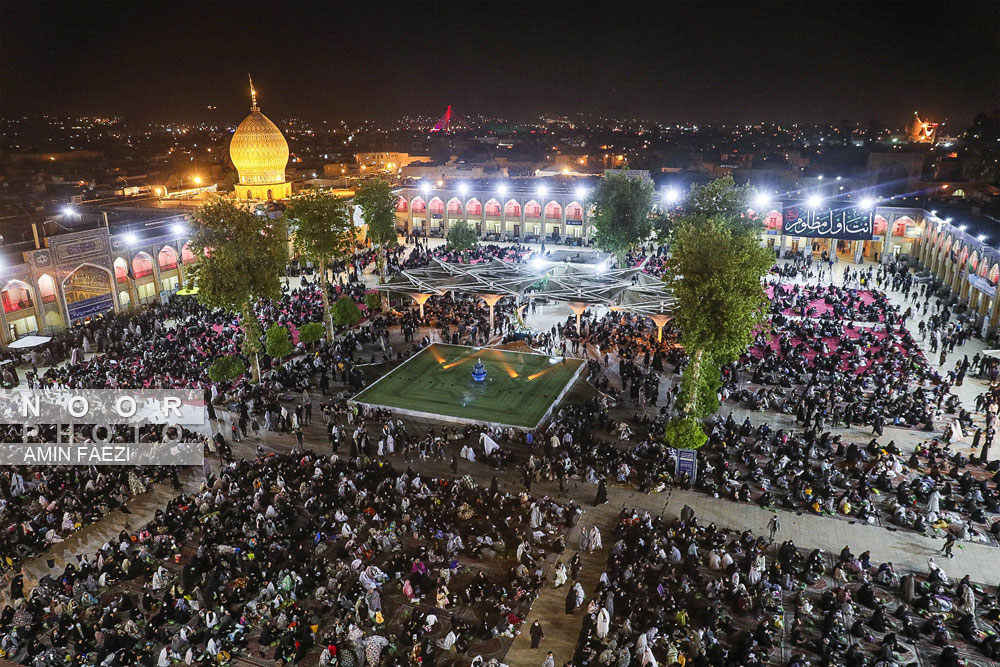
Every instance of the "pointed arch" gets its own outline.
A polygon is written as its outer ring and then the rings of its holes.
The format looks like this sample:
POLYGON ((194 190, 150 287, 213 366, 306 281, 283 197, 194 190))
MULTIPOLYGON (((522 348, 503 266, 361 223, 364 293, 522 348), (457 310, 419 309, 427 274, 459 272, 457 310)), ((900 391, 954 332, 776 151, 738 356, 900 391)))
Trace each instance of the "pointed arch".
POLYGON ((491 198, 486 202, 485 207, 485 212, 487 216, 500 217, 501 213, 501 206, 498 200, 491 198))
POLYGON ((519 202, 513 199, 507 201, 505 205, 505 215, 508 217, 521 217, 521 206, 519 202))
POLYGON ((57 299, 55 278, 48 274, 42 274, 38 280, 38 291, 39 297, 42 303, 54 303, 57 299))
POLYGON ((152 257, 144 251, 141 251, 133 257, 132 263, 133 277, 137 280, 153 275, 152 257))
POLYGON ((182 247, 181 254, 181 259, 184 264, 188 264, 196 262, 197 258, 194 254, 190 249, 190 241, 184 243, 182 247))
POLYGON ((411 209, 413 213, 426 213, 427 205, 426 201, 421 197, 418 196, 412 199, 410 205, 411 209))
POLYGON ((113 263, 114 271, 116 278, 116 282, 125 282, 128 278, 128 262, 123 258, 118 256, 113 263))
POLYGON ((568 204, 565 209, 565 215, 567 220, 582 221, 583 213, 583 209, 582 205, 575 201, 568 204))
POLYGON ((16 312, 34 307, 34 300, 31 287, 22 280, 12 279, 7 282, 0 292, 0 298, 2 298, 3 308, 6 313, 16 312))
POLYGON ((463 212, 463 207, 462 203, 460 199, 456 197, 452 197, 447 204, 447 210, 449 216, 461 216, 463 212))
POLYGON ((541 205, 536 200, 529 200, 524 207, 524 214, 526 218, 540 218, 542 213, 541 205))
POLYGON ((169 271, 177 268, 177 260, 178 256, 176 251, 172 246, 166 245, 159 251, 157 260, 160 271, 169 271))
POLYGON ((478 217, 482 216, 482 212, 483 208, 481 202, 476 198, 470 198, 465 205, 465 209, 468 216, 473 216, 478 217))
POLYGON ((409 203, 406 198, 400 196, 397 198, 396 211, 398 213, 407 213, 409 209, 409 203))
POLYGON ((445 210, 445 206, 443 201, 438 197, 433 197, 429 203, 429 210, 432 215, 443 215, 445 210))

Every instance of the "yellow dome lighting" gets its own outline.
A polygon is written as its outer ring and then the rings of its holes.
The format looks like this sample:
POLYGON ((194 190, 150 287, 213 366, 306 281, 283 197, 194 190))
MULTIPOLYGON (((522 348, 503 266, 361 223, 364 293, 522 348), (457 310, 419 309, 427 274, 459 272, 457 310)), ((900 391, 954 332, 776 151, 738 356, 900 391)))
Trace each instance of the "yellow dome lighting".
POLYGON ((288 144, 278 127, 269 119, 259 111, 256 98, 256 92, 251 79, 250 86, 252 100, 251 113, 239 124, 232 137, 230 147, 230 157, 239 174, 239 183, 236 187, 237 198, 256 199, 272 199, 288 197, 291 193, 291 186, 285 179, 285 168, 289 159, 288 144))

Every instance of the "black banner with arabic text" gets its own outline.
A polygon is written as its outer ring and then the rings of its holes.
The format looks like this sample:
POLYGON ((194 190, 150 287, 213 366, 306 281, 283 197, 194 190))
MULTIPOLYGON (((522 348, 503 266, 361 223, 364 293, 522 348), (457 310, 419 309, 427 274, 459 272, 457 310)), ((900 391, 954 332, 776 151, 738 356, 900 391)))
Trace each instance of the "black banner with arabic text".
POLYGON ((783 211, 783 233, 787 235, 814 238, 830 238, 848 240, 872 240, 874 233, 874 215, 872 211, 852 207, 841 209, 810 210, 802 206, 786 206, 783 211))

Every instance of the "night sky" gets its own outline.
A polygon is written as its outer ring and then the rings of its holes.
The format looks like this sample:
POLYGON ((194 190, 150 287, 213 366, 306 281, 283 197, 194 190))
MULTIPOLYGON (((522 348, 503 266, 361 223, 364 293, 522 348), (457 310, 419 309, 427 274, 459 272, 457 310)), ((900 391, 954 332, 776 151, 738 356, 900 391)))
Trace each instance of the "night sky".
POLYGON ((133 120, 237 122, 248 105, 246 74, 252 71, 263 111, 273 118, 380 120, 409 115, 440 115, 450 103, 457 114, 483 114, 523 120, 542 112, 561 114, 584 112, 676 122, 832 121, 877 119, 901 126, 916 109, 932 119, 964 124, 978 111, 1000 107, 1000 1, 919 1, 685 2, 423 2, 198 1, 62 2, 0 0, 0 114, 122 115, 133 120))

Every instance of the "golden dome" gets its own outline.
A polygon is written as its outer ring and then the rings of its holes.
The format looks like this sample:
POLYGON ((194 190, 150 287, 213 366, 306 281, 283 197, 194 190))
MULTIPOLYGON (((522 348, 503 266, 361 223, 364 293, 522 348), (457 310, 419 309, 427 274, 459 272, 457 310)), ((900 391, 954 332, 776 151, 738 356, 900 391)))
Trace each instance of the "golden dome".
POLYGON ((251 83, 253 101, 251 113, 242 121, 233 134, 230 146, 230 157, 239 174, 239 183, 246 185, 258 185, 279 184, 285 182, 285 170, 289 157, 288 144, 278 127, 269 119, 260 112, 256 104, 256 95, 251 83))

